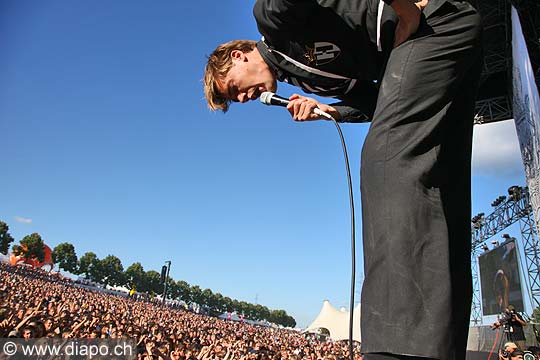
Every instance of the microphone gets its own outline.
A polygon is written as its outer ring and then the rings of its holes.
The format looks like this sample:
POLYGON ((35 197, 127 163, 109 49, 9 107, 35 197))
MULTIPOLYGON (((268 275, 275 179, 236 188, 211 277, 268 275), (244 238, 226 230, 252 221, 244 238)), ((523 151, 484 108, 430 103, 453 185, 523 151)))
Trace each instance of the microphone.
POLYGON ((277 95, 274 93, 268 91, 264 92, 260 95, 260 100, 263 104, 268 105, 274 105, 286 107, 290 102, 291 101, 287 99, 277 95))
MULTIPOLYGON (((291 101, 272 92, 266 91, 260 95, 260 100, 263 104, 268 105, 273 105, 286 107, 291 101)), ((332 116, 324 112, 318 108, 314 108, 313 113, 331 120, 333 119, 332 116)))

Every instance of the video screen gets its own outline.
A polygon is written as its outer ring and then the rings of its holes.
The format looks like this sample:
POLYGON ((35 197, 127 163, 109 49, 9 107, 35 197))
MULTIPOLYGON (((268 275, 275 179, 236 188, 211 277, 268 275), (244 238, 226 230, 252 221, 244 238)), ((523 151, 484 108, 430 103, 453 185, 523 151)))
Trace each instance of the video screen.
POLYGON ((495 248, 483 254, 479 258, 479 265, 483 311, 483 315, 493 315, 502 313, 509 304, 515 305, 516 311, 522 312, 524 307, 521 286, 521 282, 519 270, 517 249, 515 240, 510 240, 495 248))

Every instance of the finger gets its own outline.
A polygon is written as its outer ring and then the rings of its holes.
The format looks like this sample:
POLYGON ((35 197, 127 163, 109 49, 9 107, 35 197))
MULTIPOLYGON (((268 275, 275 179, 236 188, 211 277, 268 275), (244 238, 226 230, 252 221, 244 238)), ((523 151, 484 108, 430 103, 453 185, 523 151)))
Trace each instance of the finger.
POLYGON ((314 114, 313 110, 317 107, 316 104, 315 104, 311 102, 307 102, 304 107, 304 109, 303 118, 306 120, 311 120, 313 119, 315 114, 314 114))
POLYGON ((313 105, 306 103, 301 104, 301 105, 297 115, 297 119, 298 121, 302 121, 313 120, 312 117, 312 111, 313 105))
POLYGON ((427 6, 428 2, 428 0, 423 0, 419 1, 417 1, 416 0, 415 5, 421 10, 427 6))
POLYGON ((296 114, 296 120, 299 121, 303 121, 307 120, 308 109, 307 111, 308 103, 305 101, 300 101, 298 105, 298 108, 296 114))
POLYGON ((287 109, 291 115, 292 116, 294 116, 294 108, 295 102, 296 101, 292 100, 287 105, 287 109))
POLYGON ((306 104, 305 102, 301 102, 298 107, 298 110, 296 114, 296 117, 298 121, 302 121, 306 120, 305 115, 305 108, 306 104))
POLYGON ((287 110, 288 110, 290 114, 294 121, 295 119, 296 121, 295 114, 295 102, 291 101, 287 106, 287 110))
POLYGON ((301 121, 301 118, 303 100, 301 99, 298 99, 291 101, 288 107, 290 112, 292 116, 295 121, 301 121))

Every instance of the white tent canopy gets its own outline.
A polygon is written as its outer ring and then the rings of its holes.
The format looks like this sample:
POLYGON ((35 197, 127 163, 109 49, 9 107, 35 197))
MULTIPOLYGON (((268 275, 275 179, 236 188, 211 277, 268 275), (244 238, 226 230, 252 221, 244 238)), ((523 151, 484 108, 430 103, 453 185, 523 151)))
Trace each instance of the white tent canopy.
MULTIPOLYGON (((328 300, 324 300, 320 313, 312 323, 308 327, 305 332, 313 331, 317 329, 324 328, 328 330, 330 334, 330 338, 334 340, 348 340, 349 336, 349 320, 350 314, 344 307, 339 310, 332 306, 328 300)), ((360 303, 354 308, 353 323, 353 340, 360 342, 361 340, 360 327, 360 303)))

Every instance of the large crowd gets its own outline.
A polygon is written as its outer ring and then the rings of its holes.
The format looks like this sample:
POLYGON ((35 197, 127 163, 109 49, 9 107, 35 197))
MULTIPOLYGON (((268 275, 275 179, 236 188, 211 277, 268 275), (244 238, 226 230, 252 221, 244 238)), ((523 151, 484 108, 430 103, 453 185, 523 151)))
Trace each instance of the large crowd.
MULTIPOLYGON (((349 358, 348 341, 335 342, 288 329, 256 326, 245 323, 228 321, 168 306, 160 302, 105 293, 78 286, 74 281, 40 270, 19 266, 13 267, 0 263, 0 338, 89 338, 112 339, 130 338, 137 343, 137 359, 234 360, 340 360, 349 358)), ((354 343, 355 359, 361 359, 359 344, 354 343)))

